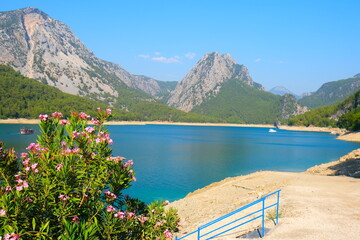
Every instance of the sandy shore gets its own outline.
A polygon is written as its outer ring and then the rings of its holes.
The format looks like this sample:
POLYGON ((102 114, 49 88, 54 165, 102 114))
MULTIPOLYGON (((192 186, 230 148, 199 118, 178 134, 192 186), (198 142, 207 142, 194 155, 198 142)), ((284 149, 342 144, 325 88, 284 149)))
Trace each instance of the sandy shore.
MULTIPOLYGON (((275 227, 271 220, 266 222, 266 228, 271 229, 265 239, 279 240, 284 239, 312 239, 316 240, 343 239, 358 239, 360 235, 360 179, 344 176, 332 176, 342 174, 360 177, 360 148, 334 162, 313 167, 302 173, 280 172, 261 171, 248 175, 231 178, 215 183, 191 193, 183 199, 173 202, 171 206, 176 207, 182 220, 182 228, 179 236, 192 231, 204 224, 278 189, 282 189, 281 196, 281 216, 279 225, 275 227)), ((258 221, 254 224, 245 227, 234 235, 216 239, 239 239, 239 236, 257 227, 262 223, 258 221)), ((250 232, 251 239, 259 239, 257 231, 250 232)))
MULTIPOLYGON (((218 123, 195 123, 177 122, 155 121, 108 121, 105 125, 171 125, 194 126, 216 126, 239 127, 247 127, 270 128, 274 128, 274 126, 270 124, 240 124, 218 123)), ((322 127, 315 127, 293 126, 286 126, 284 125, 279 128, 283 130, 298 131, 325 132, 328 132, 333 134, 340 135, 338 138, 340 140, 360 142, 360 132, 348 133, 343 129, 336 128, 322 127)), ((27 119, 21 118, 19 119, 0 119, 0 124, 39 124, 40 120, 36 119, 27 119)))
POLYGON ((39 124, 40 122, 40 120, 38 119, 28 119, 21 118, 17 119, 0 119, 0 124, 39 124))

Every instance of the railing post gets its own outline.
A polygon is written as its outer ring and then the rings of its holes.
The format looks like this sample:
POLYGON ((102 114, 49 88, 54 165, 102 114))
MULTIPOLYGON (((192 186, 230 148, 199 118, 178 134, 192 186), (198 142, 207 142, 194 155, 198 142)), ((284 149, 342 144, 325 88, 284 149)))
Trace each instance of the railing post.
POLYGON ((280 191, 278 191, 277 200, 276 215, 276 225, 278 225, 279 211, 279 207, 280 195, 280 191))
POLYGON ((200 240, 200 226, 198 229, 198 238, 196 239, 200 240))
POLYGON ((265 197, 262 202, 262 232, 261 236, 262 235, 261 237, 263 238, 265 234, 265 197))

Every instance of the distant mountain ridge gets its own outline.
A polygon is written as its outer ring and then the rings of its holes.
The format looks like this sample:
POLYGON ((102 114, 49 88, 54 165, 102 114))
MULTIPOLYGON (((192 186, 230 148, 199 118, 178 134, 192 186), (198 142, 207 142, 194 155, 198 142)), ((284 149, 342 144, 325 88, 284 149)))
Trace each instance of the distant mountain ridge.
POLYGON ((118 88, 124 88, 140 90, 152 96, 157 97, 165 92, 169 92, 173 89, 166 89, 162 88, 157 80, 148 77, 131 74, 116 64, 99 59, 78 39, 68 26, 60 22, 49 17, 47 14, 36 8, 30 7, 28 8, 6 12, 0 12, 0 63, 5 64, 14 68, 26 76, 36 79, 48 85, 56 87, 64 92, 82 96, 92 95, 100 99, 107 95, 118 97, 118 88))
POLYGON ((282 96, 286 94, 290 94, 294 96, 296 96, 294 97, 298 99, 301 97, 297 95, 292 92, 286 88, 282 86, 276 86, 274 87, 268 91, 272 93, 273 93, 273 94, 282 96))
POLYGON ((328 82, 322 85, 317 91, 310 94, 301 98, 298 102, 313 109, 324 106, 330 106, 340 102, 352 94, 360 88, 360 75, 358 74, 353 77, 346 79, 336 81, 328 82))

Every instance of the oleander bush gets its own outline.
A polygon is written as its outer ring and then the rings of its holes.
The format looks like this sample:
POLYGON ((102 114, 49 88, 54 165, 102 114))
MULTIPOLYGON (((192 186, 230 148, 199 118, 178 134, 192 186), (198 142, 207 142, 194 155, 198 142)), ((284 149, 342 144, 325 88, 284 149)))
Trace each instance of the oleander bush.
POLYGON ((7 239, 113 239, 163 239, 172 238, 172 233, 178 230, 179 219, 175 209, 165 209, 166 202, 157 201, 148 205, 139 200, 122 194, 123 190, 129 187, 135 178, 131 160, 126 161, 124 157, 112 156, 112 140, 108 131, 103 124, 111 115, 111 110, 102 111, 98 109, 97 117, 92 119, 85 113, 71 113, 69 118, 64 119, 61 113, 56 112, 51 115, 40 115, 41 121, 40 125, 41 133, 36 143, 32 143, 27 147, 28 152, 22 154, 18 160, 14 149, 7 149, 0 142, 0 238, 7 239))

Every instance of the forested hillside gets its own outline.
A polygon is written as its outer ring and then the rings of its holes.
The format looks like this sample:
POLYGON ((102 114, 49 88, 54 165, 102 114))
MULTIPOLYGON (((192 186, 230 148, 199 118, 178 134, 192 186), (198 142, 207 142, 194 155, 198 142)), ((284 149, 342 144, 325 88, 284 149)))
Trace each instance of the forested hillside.
MULTIPOLYGON (((56 88, 46 85, 35 80, 23 76, 11 68, 4 65, 0 65, 0 118, 37 118, 39 114, 48 114, 56 111, 61 112, 65 115, 69 114, 71 111, 84 112, 91 115, 96 115, 96 107, 104 108, 108 108, 107 102, 106 98, 101 102, 82 97, 64 93, 56 88)), ((197 122, 215 122, 216 119, 193 113, 186 113, 157 102, 148 102, 144 101, 142 92, 138 94, 134 91, 129 91, 123 90, 117 100, 112 96, 108 96, 110 102, 116 101, 112 107, 114 120, 153 120, 174 121, 197 122)))
POLYGON ((289 125, 300 125, 307 126, 312 125, 322 127, 326 127, 328 126, 345 128, 351 130, 360 130, 360 89, 340 103, 332 106, 321 107, 307 112, 303 114, 289 120, 289 125))
MULTIPOLYGON (((37 81, 23 76, 9 67, 0 64, 0 118, 37 118, 39 114, 48 114, 56 111, 61 112, 65 115, 69 115, 71 111, 84 112, 91 115, 96 115, 96 107, 105 108, 110 107, 102 103, 91 100, 85 98, 64 93, 54 87, 48 86, 37 81)), ((140 117, 135 114, 130 112, 116 110, 112 110, 116 119, 136 119, 140 117)))
POLYGON ((221 91, 215 96, 200 105, 195 107, 192 111, 198 113, 211 116, 222 119, 226 122, 237 123, 272 123, 276 120, 281 119, 281 109, 280 102, 283 97, 259 90, 235 79, 232 79, 223 84, 221 91))

